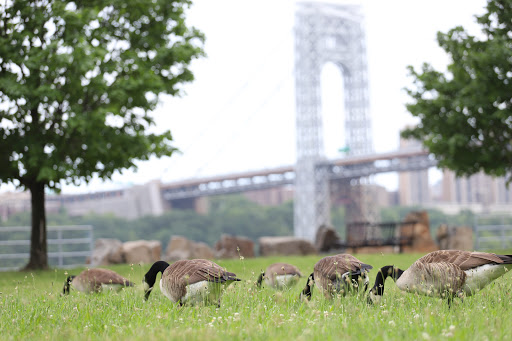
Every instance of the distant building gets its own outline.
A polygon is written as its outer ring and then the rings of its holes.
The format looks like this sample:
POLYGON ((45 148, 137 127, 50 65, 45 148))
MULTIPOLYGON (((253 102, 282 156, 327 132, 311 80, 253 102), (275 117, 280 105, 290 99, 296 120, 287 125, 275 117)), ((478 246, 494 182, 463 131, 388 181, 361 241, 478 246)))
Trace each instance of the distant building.
MULTIPOLYGON (((45 205, 47 213, 56 213, 63 209, 71 216, 82 216, 90 213, 103 214, 110 213, 122 218, 133 219, 148 215, 162 215, 166 208, 166 206, 161 194, 159 181, 153 181, 144 185, 140 185, 125 189, 114 190, 72 195, 59 195, 47 194, 45 205)), ((29 191, 23 192, 11 192, 0 194, 0 218, 4 221, 14 214, 31 211, 31 196, 29 191)))
MULTIPOLYGON (((46 195, 46 212, 55 213, 64 209, 70 216, 83 216, 91 213, 100 214, 113 214, 119 217, 129 219, 136 219, 147 215, 157 216, 162 214, 166 211, 174 209, 190 209, 201 214, 206 214, 209 209, 209 197, 200 197, 167 202, 162 196, 161 185, 160 181, 152 181, 146 184, 134 186, 129 188, 80 194, 46 195)), ((264 206, 276 206, 293 199, 293 189, 291 185, 241 193, 250 200, 264 206)), ((11 215, 22 212, 31 212, 30 191, 0 194, 0 216, 3 221, 7 220, 11 215)))
POLYGON ((0 217, 2 221, 6 221, 10 216, 19 213, 29 211, 31 210, 31 198, 29 192, 8 192, 6 193, 0 194, 0 217))
POLYGON ((294 193, 293 186, 280 186, 282 187, 277 187, 254 191, 243 192, 243 195, 250 200, 263 206, 277 206, 282 204, 288 201, 292 201, 294 197, 294 193))
POLYGON ((74 195, 47 195, 46 200, 47 212, 56 212, 63 208, 72 216, 82 216, 91 213, 102 214, 111 213, 127 219, 134 219, 148 215, 159 215, 163 214, 165 206, 160 191, 160 181, 152 181, 144 185, 138 185, 131 188, 74 195))
MULTIPOLYGON (((399 204, 405 206, 409 206, 422 205, 431 202, 431 196, 429 182, 428 169, 410 172, 403 172, 399 173, 399 204)), ((400 138, 400 149, 414 148, 421 147, 421 142, 413 139, 406 139, 400 138)))
MULTIPOLYGON (((468 177, 456 177, 454 171, 446 170, 442 170, 442 180, 436 184, 430 185, 429 182, 428 170, 413 172, 403 172, 399 174, 399 204, 406 206, 420 205, 439 209, 449 214, 455 214, 465 209, 470 210, 476 213, 487 212, 508 212, 512 210, 512 186, 509 188, 506 187, 505 179, 488 176, 482 172, 468 177)), ((400 148, 416 147, 420 145, 419 141, 411 139, 400 139, 400 148)))
POLYGON ((444 206, 444 210, 450 213, 455 213, 463 209, 468 209, 477 212, 510 212, 512 209, 512 185, 507 189, 505 177, 498 178, 489 176, 482 172, 468 177, 456 177, 454 172, 449 170, 443 170, 442 195, 438 204, 440 206, 444 206))

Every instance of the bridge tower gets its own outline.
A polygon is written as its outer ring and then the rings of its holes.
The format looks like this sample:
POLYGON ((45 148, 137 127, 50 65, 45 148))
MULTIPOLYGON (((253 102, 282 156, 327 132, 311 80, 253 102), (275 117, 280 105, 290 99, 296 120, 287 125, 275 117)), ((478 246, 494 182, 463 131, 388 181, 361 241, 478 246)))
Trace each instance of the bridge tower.
MULTIPOLYGON (((330 61, 340 68, 344 82, 346 145, 350 148, 349 155, 363 155, 372 153, 371 124, 369 114, 369 98, 366 55, 366 46, 362 12, 358 5, 344 5, 312 2, 298 2, 295 17, 295 63, 297 158, 295 173, 294 229, 295 236, 313 240, 317 229, 320 225, 330 222, 330 191, 327 170, 318 163, 325 160, 321 111, 321 89, 320 78, 323 65, 330 61)), ((356 211, 358 216, 364 213, 363 205, 364 197, 362 187, 347 180, 344 187, 351 193, 356 211)))

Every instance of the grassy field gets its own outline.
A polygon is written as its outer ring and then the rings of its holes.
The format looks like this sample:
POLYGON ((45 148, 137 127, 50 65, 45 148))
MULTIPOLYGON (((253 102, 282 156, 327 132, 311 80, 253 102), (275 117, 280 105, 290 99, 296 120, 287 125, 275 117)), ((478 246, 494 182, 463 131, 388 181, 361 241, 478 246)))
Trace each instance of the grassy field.
MULTIPOLYGON (((144 302, 142 288, 88 295, 73 290, 69 296, 60 296, 67 274, 78 274, 82 269, 49 271, 30 273, 12 272, 0 273, 0 340, 154 340, 158 339, 185 340, 441 340, 512 340, 512 278, 509 273, 500 278, 476 295, 465 299, 463 303, 457 299, 451 309, 442 300, 399 292, 390 278, 386 283, 386 291, 380 306, 367 306, 365 296, 344 298, 328 301, 315 290, 309 303, 299 302, 298 296, 305 283, 305 278, 296 286, 280 293, 266 287, 258 291, 254 285, 259 272, 272 262, 284 261, 297 265, 306 276, 311 272, 314 264, 322 256, 310 256, 232 260, 222 260, 217 262, 244 280, 229 287, 224 294, 220 308, 208 306, 178 308, 162 295, 156 285, 148 301, 144 302)), ((379 267, 392 264, 406 269, 420 255, 355 255, 362 261, 375 266, 370 274, 372 283, 379 267)), ((109 267, 139 284, 150 266, 125 266, 109 267)))

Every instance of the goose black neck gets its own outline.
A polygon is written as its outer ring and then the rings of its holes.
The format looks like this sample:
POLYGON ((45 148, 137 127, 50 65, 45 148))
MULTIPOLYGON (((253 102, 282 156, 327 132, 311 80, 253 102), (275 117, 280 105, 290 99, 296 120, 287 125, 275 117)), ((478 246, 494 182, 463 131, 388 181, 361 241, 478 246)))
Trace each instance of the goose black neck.
POLYGON ((72 281, 75 277, 76 276, 68 276, 65 283, 63 290, 63 294, 69 294, 70 289, 70 285, 72 281))
POLYGON ((384 287, 385 281, 389 275, 391 276, 395 282, 402 275, 404 271, 391 265, 389 265, 381 268, 377 273, 375 283, 371 290, 374 295, 378 295, 382 296, 384 292, 384 287))
POLYGON ((157 275, 160 271, 162 274, 169 265, 167 262, 163 261, 156 261, 145 275, 144 278, 145 281, 149 286, 151 288, 153 287, 156 280, 157 275))
POLYGON ((301 294, 301 297, 306 297, 309 301, 311 298, 311 286, 314 282, 314 273, 311 273, 309 277, 308 276, 306 285, 301 294))
POLYGON ((265 272, 261 272, 257 280, 257 286, 260 287, 261 287, 263 279, 264 275, 265 277, 265 272))
POLYGON ((394 281, 395 281, 400 278, 404 271, 398 268, 395 268, 393 273, 393 277, 394 281))
POLYGON ((146 285, 145 286, 145 300, 148 300, 150 294, 152 290, 156 280, 157 275, 160 271, 162 274, 169 265, 167 262, 163 261, 156 261, 152 266, 149 271, 145 274, 143 281, 146 285))

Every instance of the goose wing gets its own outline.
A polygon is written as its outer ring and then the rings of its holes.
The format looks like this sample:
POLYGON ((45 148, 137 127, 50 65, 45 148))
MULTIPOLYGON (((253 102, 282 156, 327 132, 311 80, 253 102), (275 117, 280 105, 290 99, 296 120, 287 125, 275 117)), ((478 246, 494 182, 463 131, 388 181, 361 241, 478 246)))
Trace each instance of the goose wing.
POLYGON ((302 276, 301 272, 300 271, 296 266, 286 263, 275 263, 268 266, 265 272, 266 276, 285 275, 295 275, 302 276))
POLYGON ((462 268, 454 263, 444 262, 435 262, 427 263, 416 261, 408 270, 408 271, 397 280, 397 284, 402 290, 413 291, 417 290, 424 291, 423 294, 433 294, 448 290, 454 292, 460 291, 466 279, 466 274, 462 268), (430 290, 433 292, 426 292, 430 290))
POLYGON ((89 269, 84 271, 80 276, 81 277, 88 282, 98 284, 113 284, 118 285, 133 286, 134 284, 122 276, 115 272, 111 270, 107 269, 101 269, 89 269))
POLYGON ((456 250, 442 250, 440 251, 436 251, 428 254, 419 259, 418 262, 426 263, 450 263, 459 266, 463 271, 475 268, 487 264, 499 264, 503 263, 503 260, 493 253, 475 252, 456 250))
POLYGON ((362 270, 369 270, 373 268, 372 266, 367 264, 363 263, 355 257, 349 254, 340 254, 333 256, 329 256, 322 259, 315 265, 314 269, 325 276, 333 280, 347 272, 354 274, 361 274, 362 270))
POLYGON ((169 277, 174 278, 173 282, 178 282, 185 285, 192 284, 203 281, 222 283, 229 281, 239 281, 235 274, 227 271, 214 262, 208 260, 199 259, 195 260, 184 260, 173 263, 169 268, 169 277))

